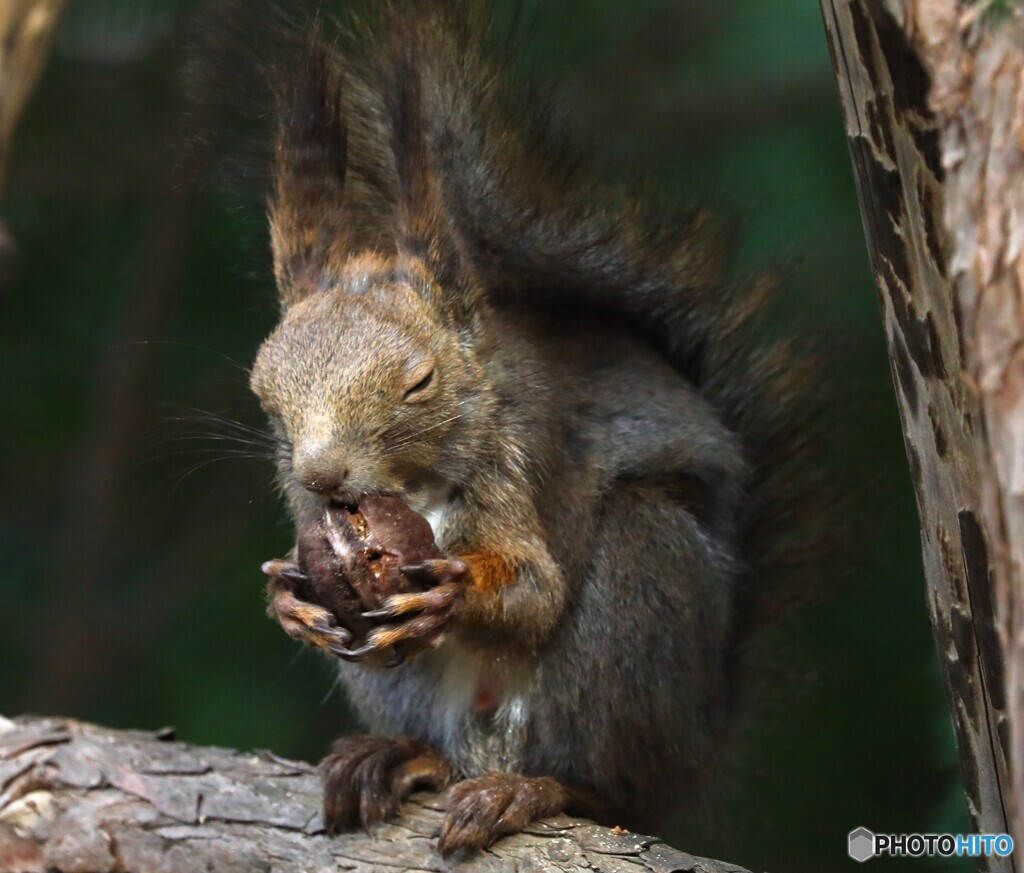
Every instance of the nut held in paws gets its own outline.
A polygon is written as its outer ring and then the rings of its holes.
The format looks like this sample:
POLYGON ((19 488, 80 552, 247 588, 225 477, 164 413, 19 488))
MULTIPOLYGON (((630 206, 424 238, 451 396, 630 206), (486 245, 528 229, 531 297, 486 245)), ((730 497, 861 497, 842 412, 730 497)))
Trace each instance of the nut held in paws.
MULTIPOLYGON (((327 506, 320 520, 300 533, 298 545, 298 562, 311 581, 313 598, 332 611, 344 625, 351 626, 353 618, 363 611, 379 609, 391 594, 414 592, 422 589, 399 570, 401 566, 442 557, 428 522, 397 497, 367 496, 361 500, 356 512, 344 507, 327 506)), ((362 627, 351 627, 358 632, 362 627)))

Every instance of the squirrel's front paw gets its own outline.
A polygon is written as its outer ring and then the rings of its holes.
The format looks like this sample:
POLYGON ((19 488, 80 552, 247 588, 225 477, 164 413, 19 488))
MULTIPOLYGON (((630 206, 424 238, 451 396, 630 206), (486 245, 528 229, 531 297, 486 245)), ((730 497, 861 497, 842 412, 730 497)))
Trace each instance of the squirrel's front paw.
POLYGON ((427 589, 421 592, 396 594, 389 597, 380 609, 362 613, 361 618, 381 623, 368 636, 365 646, 345 652, 350 658, 362 658, 390 648, 396 653, 387 666, 394 666, 402 662, 408 655, 439 644, 463 605, 467 584, 468 567, 463 561, 456 559, 437 559, 401 567, 401 572, 427 589))
POLYGON ((346 629, 337 627, 334 615, 323 607, 303 600, 296 592, 310 580, 294 562, 276 559, 265 562, 262 568, 267 577, 268 615, 279 623, 288 635, 294 639, 343 657, 352 639, 352 634, 346 629))

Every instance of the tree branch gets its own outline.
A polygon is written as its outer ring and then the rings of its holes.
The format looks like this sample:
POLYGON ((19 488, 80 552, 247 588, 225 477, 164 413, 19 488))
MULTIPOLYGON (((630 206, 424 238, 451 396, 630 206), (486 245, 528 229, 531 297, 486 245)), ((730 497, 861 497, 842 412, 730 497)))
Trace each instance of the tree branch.
POLYGON ((532 873, 747 873, 735 865, 694 857, 650 838, 562 816, 536 824, 526 832, 503 839, 485 852, 447 863, 433 849, 444 808, 443 797, 419 793, 404 807, 401 819, 378 828, 373 835, 354 834, 332 839, 322 833, 319 780, 310 766, 263 752, 249 753, 173 742, 171 731, 141 732, 109 730, 71 720, 23 718, 9 721, 0 718, 0 869, 17 873, 193 873, 197 870, 237 873, 259 870, 280 873, 338 870, 371 873, 386 871, 443 871, 456 867, 469 873, 528 870, 532 873))

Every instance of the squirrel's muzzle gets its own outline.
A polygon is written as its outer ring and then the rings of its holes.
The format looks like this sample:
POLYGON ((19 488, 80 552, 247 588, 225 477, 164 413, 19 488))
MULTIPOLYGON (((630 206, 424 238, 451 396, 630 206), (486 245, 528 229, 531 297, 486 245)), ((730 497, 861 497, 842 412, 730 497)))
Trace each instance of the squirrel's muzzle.
POLYGON ((293 475, 302 486, 309 491, 332 500, 343 501, 350 490, 351 466, 344 452, 332 446, 323 444, 317 444, 310 446, 296 446, 293 453, 292 464, 293 475))

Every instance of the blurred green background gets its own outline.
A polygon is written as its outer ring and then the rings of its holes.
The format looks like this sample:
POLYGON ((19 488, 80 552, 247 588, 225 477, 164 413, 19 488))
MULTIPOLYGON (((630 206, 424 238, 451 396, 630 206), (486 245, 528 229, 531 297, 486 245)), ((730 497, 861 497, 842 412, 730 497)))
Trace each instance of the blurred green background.
MULTIPOLYGON (((0 341, 6 362, 0 516, 0 713, 62 713, 124 727, 176 725, 183 740, 272 749, 312 761, 351 720, 328 665, 294 644, 263 615, 261 561, 287 551, 291 535, 265 459, 240 456, 202 410, 259 426, 259 411, 246 389, 245 369, 276 314, 261 218, 248 204, 193 182, 181 149, 186 19, 197 3, 168 0, 70 0, 44 76, 20 126, 4 215, 20 246, 19 277, 0 302, 0 341)), ((617 167, 648 166, 667 189, 707 195, 744 218, 742 262, 747 268, 796 257, 786 308, 839 356, 832 393, 848 412, 836 462, 851 479, 871 483, 849 509, 857 531, 850 579, 840 592, 793 623, 779 645, 798 681, 775 713, 755 725, 714 826, 670 834, 681 847, 762 870, 826 873, 856 868, 846 857, 846 833, 858 824, 887 832, 968 830, 951 733, 925 611, 915 511, 826 44, 816 0, 534 0, 539 15, 529 61, 542 74, 558 77, 557 103, 617 167)), ((908 861, 917 870, 970 869, 969 863, 908 861)))

